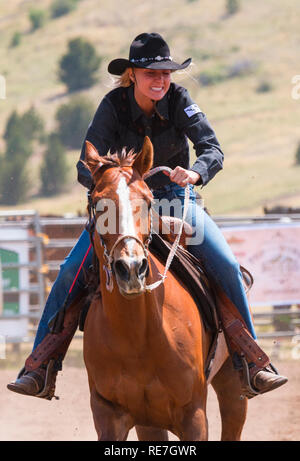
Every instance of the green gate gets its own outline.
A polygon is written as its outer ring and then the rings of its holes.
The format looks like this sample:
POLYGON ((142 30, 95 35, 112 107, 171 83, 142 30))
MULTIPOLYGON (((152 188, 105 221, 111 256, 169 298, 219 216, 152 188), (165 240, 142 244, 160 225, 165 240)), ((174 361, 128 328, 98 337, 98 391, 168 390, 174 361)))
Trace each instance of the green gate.
POLYGON ((0 248, 0 257, 2 268, 2 279, 3 301, 3 309, 2 316, 14 315, 19 314, 19 308, 20 310, 19 301, 19 270, 16 266, 11 268, 7 267, 10 263, 13 266, 19 264, 19 254, 14 251, 0 248))

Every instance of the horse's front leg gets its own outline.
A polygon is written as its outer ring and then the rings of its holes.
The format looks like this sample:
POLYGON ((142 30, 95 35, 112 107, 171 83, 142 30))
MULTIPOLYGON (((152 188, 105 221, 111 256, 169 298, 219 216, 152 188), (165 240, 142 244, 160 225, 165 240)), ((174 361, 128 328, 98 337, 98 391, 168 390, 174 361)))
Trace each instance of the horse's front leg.
POLYGON ((206 413, 206 407, 207 391, 205 391, 202 396, 192 403, 185 408, 181 426, 179 429, 178 434, 180 441, 208 441, 208 425, 206 413))
POLYGON ((92 410, 95 428, 98 436, 98 441, 126 441, 129 431, 133 426, 132 418, 120 408, 121 407, 110 402, 101 397, 97 392, 95 388, 91 388, 91 408, 92 410))

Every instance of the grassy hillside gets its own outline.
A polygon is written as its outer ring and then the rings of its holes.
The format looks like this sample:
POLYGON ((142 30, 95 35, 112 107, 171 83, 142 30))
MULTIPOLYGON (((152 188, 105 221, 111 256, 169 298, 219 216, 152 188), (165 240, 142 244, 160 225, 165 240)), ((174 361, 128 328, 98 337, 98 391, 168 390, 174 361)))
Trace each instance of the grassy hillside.
MULTIPOLYGON (((54 115, 59 105, 70 99, 66 89, 57 79, 57 61, 66 50, 69 39, 81 36, 91 41, 103 59, 97 83, 92 89, 80 92, 90 97, 96 105, 113 84, 106 70, 108 62, 114 57, 126 57, 131 40, 141 31, 158 31, 165 37, 170 45, 173 58, 180 62, 189 56, 193 57, 193 66, 186 72, 174 74, 174 80, 188 88, 194 99, 206 114, 216 132, 226 157, 224 168, 201 192, 209 209, 215 214, 261 214, 263 205, 285 204, 300 207, 300 166, 295 167, 294 158, 296 147, 300 140, 300 101, 292 98, 292 77, 300 72, 299 48, 300 42, 300 3, 296 0, 262 2, 258 0, 241 0, 240 10, 230 17, 226 16, 225 0, 172 0, 144 2, 129 0, 125 3, 117 0, 81 0, 74 11, 65 16, 47 21, 43 27, 31 33, 28 12, 32 7, 48 10, 51 0, 30 1, 11 0, 0 4, 0 75, 5 76, 7 89, 6 100, 0 100, 0 137, 3 133, 7 118, 14 108, 21 112, 34 105, 43 117, 48 130, 54 129, 54 115), (21 41, 17 47, 10 46, 14 32, 21 32, 21 41), (203 86, 203 77, 215 80, 213 85, 203 86), (256 90, 263 82, 269 91, 262 92, 256 90)), ((76 182, 75 162, 80 152, 68 152, 68 160, 70 166, 68 192, 52 199, 34 197, 16 208, 36 208, 42 213, 61 213, 83 211, 85 207, 85 192, 76 182)), ((31 168, 34 174, 33 192, 36 188, 38 168, 41 160, 41 153, 38 149, 31 158, 31 168)), ((0 151, 4 148, 0 138, 0 151)))

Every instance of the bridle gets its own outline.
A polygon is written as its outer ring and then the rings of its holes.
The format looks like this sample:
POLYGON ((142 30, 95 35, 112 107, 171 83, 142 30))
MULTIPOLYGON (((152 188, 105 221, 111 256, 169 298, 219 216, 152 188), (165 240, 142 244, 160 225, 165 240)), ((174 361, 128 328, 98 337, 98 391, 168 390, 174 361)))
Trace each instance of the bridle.
POLYGON ((114 243, 112 247, 108 253, 107 247, 103 238, 101 234, 99 234, 100 241, 103 248, 103 253, 107 263, 103 265, 106 275, 106 288, 111 292, 113 288, 113 281, 112 276, 114 272, 113 268, 113 264, 114 260, 113 255, 114 251, 119 244, 126 239, 132 239, 136 240, 138 244, 142 247, 144 254, 145 258, 148 259, 149 253, 149 245, 152 239, 152 226, 153 228, 152 219, 152 210, 150 207, 150 230, 145 242, 133 235, 128 234, 120 236, 114 243))
MULTIPOLYGON (((144 242, 136 236, 128 234, 120 236, 114 243, 109 252, 102 235, 98 233, 101 245, 102 245, 105 262, 103 268, 106 274, 106 287, 109 292, 111 292, 113 288, 113 276, 114 272, 113 265, 114 260, 113 255, 116 248, 124 239, 134 239, 142 248, 146 259, 148 259, 149 253, 149 246, 152 240, 153 228, 153 212, 151 206, 149 210, 150 216, 150 226, 149 233, 144 242)), ((164 272, 163 274, 159 274, 161 278, 150 285, 145 286, 145 291, 150 292, 156 288, 162 283, 163 283, 177 249, 180 240, 189 202, 189 183, 185 188, 185 194, 183 215, 179 231, 169 253, 165 266, 164 272)), ((89 230, 91 242, 94 248, 94 243, 93 226, 91 224, 96 222, 96 205, 92 202, 91 193, 89 190, 88 195, 89 227, 89 230)), ((167 171, 169 174, 172 170, 169 167, 161 166, 152 169, 142 177, 144 180, 157 173, 163 171, 167 171)), ((94 257, 96 258, 95 248, 94 250, 94 257)))

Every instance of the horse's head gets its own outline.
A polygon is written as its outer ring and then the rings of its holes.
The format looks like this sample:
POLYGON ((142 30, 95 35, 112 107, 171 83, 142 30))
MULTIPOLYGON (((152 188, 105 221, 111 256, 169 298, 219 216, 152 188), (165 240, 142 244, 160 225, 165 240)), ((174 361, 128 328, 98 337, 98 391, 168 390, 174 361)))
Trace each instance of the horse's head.
POLYGON ((96 227, 102 246, 102 258, 106 256, 106 269, 114 274, 120 293, 126 297, 134 297, 142 293, 145 288, 146 277, 148 270, 147 248, 151 234, 151 203, 153 198, 151 192, 142 178, 145 173, 151 168, 153 160, 153 148, 150 140, 146 137, 141 152, 137 154, 132 152, 126 153, 125 151, 108 156, 100 156, 94 146, 86 141, 86 163, 92 174, 95 187, 92 193, 93 206, 96 211, 96 227))

